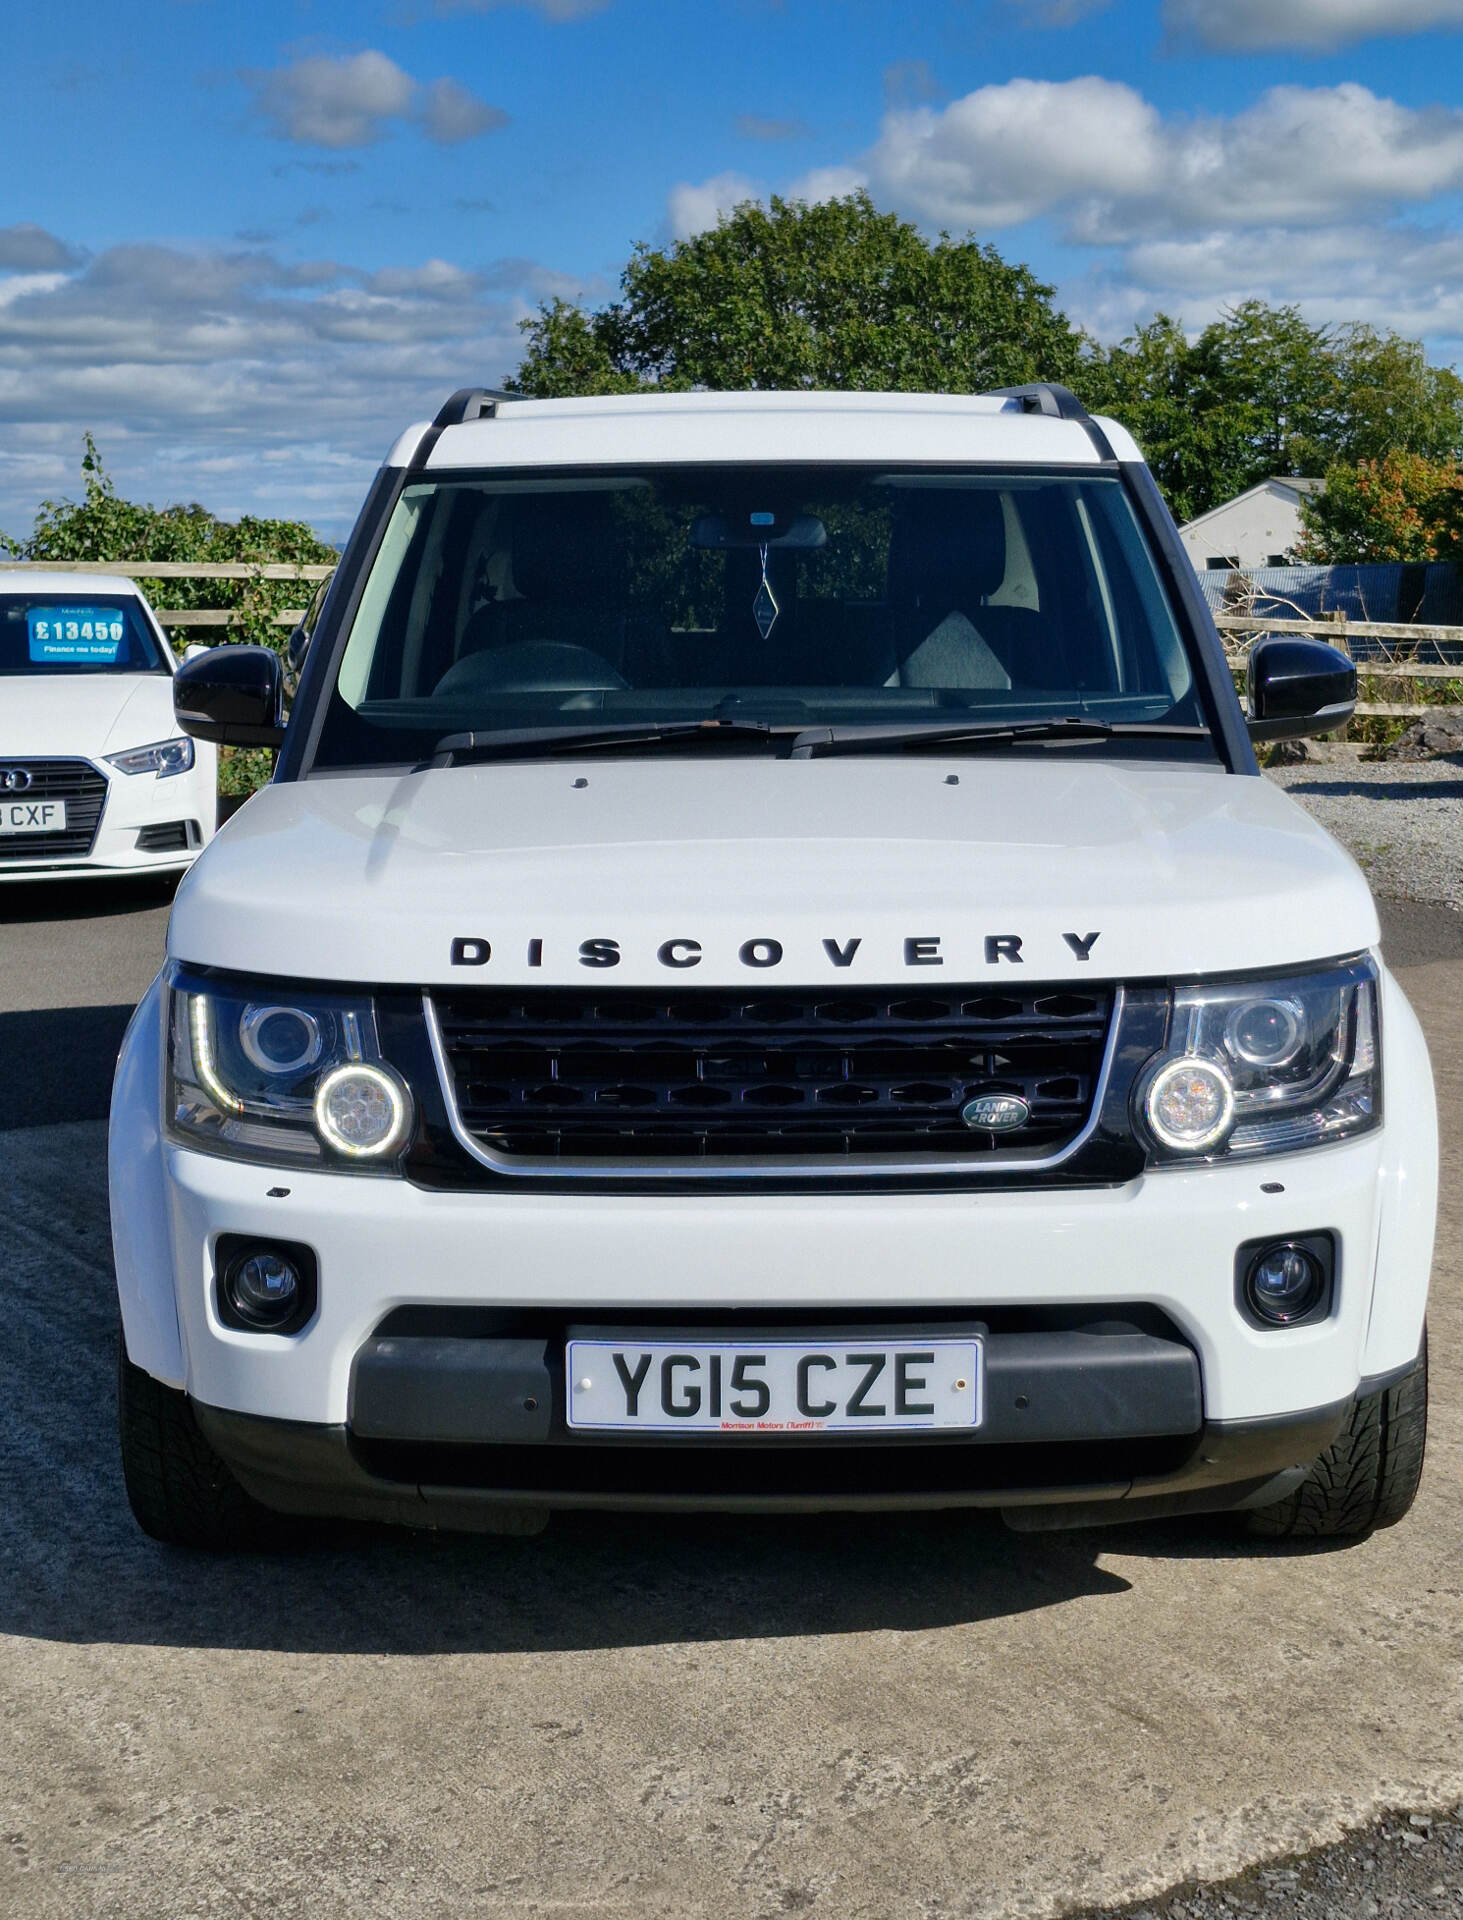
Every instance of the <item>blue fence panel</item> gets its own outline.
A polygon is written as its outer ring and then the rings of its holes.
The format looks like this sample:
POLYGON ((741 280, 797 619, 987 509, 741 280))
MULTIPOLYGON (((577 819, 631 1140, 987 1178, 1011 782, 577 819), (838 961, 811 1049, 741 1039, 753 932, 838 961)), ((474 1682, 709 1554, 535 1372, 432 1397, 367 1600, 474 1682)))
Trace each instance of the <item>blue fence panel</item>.
MULTIPOLYGON (((1205 569, 1198 573, 1199 584, 1213 613, 1243 613, 1246 617, 1317 618, 1341 612, 1350 621, 1391 623, 1410 620, 1418 624, 1463 626, 1463 580, 1454 566, 1447 562, 1413 566, 1394 563, 1322 566, 1310 565, 1237 570, 1205 569)), ((1428 643, 1419 643, 1418 659, 1451 664, 1463 660, 1463 645, 1428 643)), ((1349 640, 1353 654, 1361 660, 1389 652, 1391 645, 1356 635, 1349 640)))

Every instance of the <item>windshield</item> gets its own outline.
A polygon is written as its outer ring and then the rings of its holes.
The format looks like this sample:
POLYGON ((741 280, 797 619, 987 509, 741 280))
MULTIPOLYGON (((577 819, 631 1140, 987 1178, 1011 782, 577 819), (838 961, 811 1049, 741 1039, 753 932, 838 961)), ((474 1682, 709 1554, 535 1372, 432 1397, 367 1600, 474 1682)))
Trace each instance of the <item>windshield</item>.
MULTIPOLYGON (((1120 479, 1106 475, 703 466, 562 477, 457 477, 407 486, 383 535, 325 713, 314 762, 329 768, 415 762, 463 735, 672 728, 713 720, 740 724, 743 751, 753 724, 787 730, 1005 726, 1075 717, 1114 726, 1203 729, 1204 720, 1183 643, 1120 479)), ((1215 752, 1206 739, 1124 742, 1124 750, 1215 752)))
POLYGON ((168 672, 168 667, 160 647, 134 597, 104 594, 0 592, 0 676, 35 676, 108 673, 168 672))

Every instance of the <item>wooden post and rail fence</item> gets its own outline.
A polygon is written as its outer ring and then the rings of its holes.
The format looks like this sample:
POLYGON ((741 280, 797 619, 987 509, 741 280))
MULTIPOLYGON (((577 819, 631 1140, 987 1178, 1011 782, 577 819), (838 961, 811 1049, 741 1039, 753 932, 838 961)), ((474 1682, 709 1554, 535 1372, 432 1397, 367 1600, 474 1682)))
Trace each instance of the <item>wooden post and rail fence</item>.
MULTIPOLYGON (((298 582, 309 586, 311 594, 318 583, 329 578, 336 569, 330 564, 52 561, 21 562, 0 558, 0 571, 62 571, 78 574, 108 575, 147 581, 197 580, 255 582, 298 582)), ((153 607, 159 621, 167 631, 227 627, 240 624, 242 614, 236 609, 153 607)), ((291 628, 303 617, 304 607, 291 607, 267 616, 271 624, 291 628)))
MULTIPOLYGON (((1362 682, 1463 682, 1463 627, 1355 621, 1336 615, 1315 619, 1219 614, 1214 618, 1232 667, 1241 668, 1254 641, 1264 635, 1303 635, 1323 639, 1350 653, 1352 640, 1366 640, 1379 648, 1379 657, 1356 662, 1362 682), (1409 660, 1404 655, 1420 646, 1457 648, 1460 657, 1457 665, 1409 660)), ((150 581, 199 580, 254 582, 298 582, 313 589, 335 571, 329 564, 286 564, 151 562, 20 562, 0 560, 3 571, 40 571, 60 568, 73 573, 109 574, 150 581)), ((164 629, 184 632, 239 625, 242 615, 235 609, 157 608, 157 616, 164 629)), ((1355 710, 1359 716, 1414 718, 1425 716, 1436 703, 1362 701, 1355 710)), ((303 617, 304 607, 291 607, 267 616, 271 624, 290 629, 303 617)))

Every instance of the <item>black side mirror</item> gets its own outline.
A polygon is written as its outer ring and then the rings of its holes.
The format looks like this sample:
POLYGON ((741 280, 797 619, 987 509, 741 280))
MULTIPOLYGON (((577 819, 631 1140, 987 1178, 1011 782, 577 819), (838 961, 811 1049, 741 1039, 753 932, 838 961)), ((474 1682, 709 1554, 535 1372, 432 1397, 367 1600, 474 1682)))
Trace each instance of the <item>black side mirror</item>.
POLYGON ((174 713, 184 732, 198 739, 231 746, 278 747, 284 739, 282 675, 278 656, 267 647, 247 645, 227 645, 211 649, 179 666, 174 678, 174 713))
POLYGON ((1353 661, 1338 649, 1316 639, 1279 637, 1260 641, 1251 651, 1248 668, 1249 715, 1247 725, 1251 740, 1265 742, 1318 735, 1332 731, 1351 718, 1357 699, 1357 676, 1353 661))

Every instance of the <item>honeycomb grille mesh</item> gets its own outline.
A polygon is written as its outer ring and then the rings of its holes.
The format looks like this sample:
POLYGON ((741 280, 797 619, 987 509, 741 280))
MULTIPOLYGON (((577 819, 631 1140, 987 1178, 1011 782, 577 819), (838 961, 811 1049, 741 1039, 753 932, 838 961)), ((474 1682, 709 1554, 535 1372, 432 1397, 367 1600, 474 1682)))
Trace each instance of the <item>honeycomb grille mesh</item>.
POLYGON ((700 990, 663 993, 479 990, 435 994, 434 1004, 461 1122, 478 1141, 496 1153, 526 1160, 688 1160, 751 1156, 775 1162, 896 1154, 978 1159, 999 1151, 1048 1156, 1080 1133, 1090 1112, 1112 1015, 1112 991, 1051 986, 1008 992, 968 988, 942 993, 773 990, 749 998, 700 990), (989 1093, 1018 1094, 1031 1110, 1024 1126, 998 1134, 966 1125, 960 1111, 975 1096, 989 1093))

